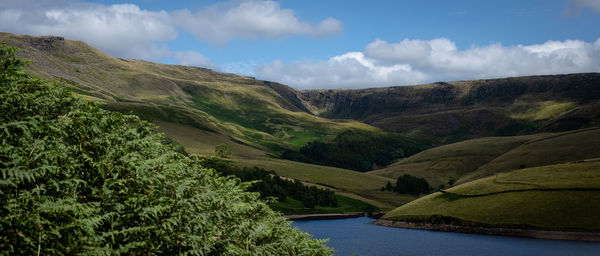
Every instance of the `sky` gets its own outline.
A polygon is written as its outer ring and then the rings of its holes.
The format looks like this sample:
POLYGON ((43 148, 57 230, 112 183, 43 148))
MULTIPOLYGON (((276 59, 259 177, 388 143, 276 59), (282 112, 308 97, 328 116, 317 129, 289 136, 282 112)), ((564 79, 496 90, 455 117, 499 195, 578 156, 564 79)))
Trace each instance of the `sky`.
POLYGON ((300 89, 362 88, 420 84, 441 81, 467 80, 532 75, 590 72, 600 72, 600 0, 443 0, 385 1, 381 0, 359 1, 351 0, 297 1, 232 0, 228 1, 96 0, 79 1, 75 0, 0 0, 0 31, 32 35, 54 35, 83 41, 116 57, 139 59, 164 63, 196 66, 278 82, 300 89))

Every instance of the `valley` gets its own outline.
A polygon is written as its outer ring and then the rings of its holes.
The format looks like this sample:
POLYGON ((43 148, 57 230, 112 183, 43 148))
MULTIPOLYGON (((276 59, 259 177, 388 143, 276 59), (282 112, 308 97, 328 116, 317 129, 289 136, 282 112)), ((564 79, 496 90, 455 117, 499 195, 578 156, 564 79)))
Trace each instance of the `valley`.
MULTIPOLYGON (((400 221, 446 221, 468 225, 535 228, 551 230, 600 230, 600 225, 594 217, 600 212, 595 206, 600 200, 599 167, 596 158, 600 158, 600 73, 588 73, 431 83, 422 85, 350 90, 298 90, 281 84, 195 67, 161 64, 139 60, 114 58, 82 42, 58 37, 37 37, 0 33, 0 41, 22 49, 17 55, 34 61, 26 68, 34 76, 54 81, 107 110, 134 114, 157 125, 155 129, 180 144, 188 154, 196 156, 214 156, 216 145, 226 145, 232 153, 224 158, 241 167, 258 167, 273 171, 283 178, 296 179, 308 185, 331 190, 347 199, 355 199, 388 212, 382 219, 400 221), (330 143, 347 130, 378 136, 398 136, 427 144, 409 156, 397 159, 387 166, 366 166, 362 172, 336 167, 282 159, 285 150, 299 150, 309 142, 330 143), (407 195, 381 189, 389 182, 393 183, 404 174, 426 179, 433 194, 407 195), (529 191, 504 193, 478 197, 459 197, 465 195, 514 190, 534 189, 529 191), (594 188, 586 191, 539 191, 535 189, 577 188, 594 188)), ((288 206, 298 203, 290 200, 288 206)))

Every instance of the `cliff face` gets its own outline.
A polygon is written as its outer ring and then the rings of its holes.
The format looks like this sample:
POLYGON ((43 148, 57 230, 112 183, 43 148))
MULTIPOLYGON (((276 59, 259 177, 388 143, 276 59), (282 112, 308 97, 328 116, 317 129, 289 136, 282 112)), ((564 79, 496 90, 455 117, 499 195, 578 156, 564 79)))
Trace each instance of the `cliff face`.
POLYGON ((331 118, 356 119, 389 131, 428 137, 441 137, 440 141, 451 141, 484 136, 524 134, 539 131, 560 131, 597 125, 600 118, 596 113, 600 113, 599 103, 600 97, 600 73, 584 73, 579 74, 522 77, 468 81, 446 82, 414 86, 406 86, 352 90, 311 90, 303 91, 298 95, 312 113, 331 118))

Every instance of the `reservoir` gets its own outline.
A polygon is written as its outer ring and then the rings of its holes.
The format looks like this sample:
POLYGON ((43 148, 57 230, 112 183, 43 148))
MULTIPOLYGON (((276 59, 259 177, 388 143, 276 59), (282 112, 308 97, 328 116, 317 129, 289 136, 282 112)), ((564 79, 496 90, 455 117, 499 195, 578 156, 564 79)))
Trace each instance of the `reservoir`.
POLYGON ((427 255, 454 256, 483 255, 496 255, 500 256, 511 255, 554 255, 561 256, 572 255, 576 256, 593 255, 600 255, 600 243, 588 242, 538 239, 511 237, 444 232, 386 227, 369 224, 376 219, 365 217, 346 219, 327 220, 294 221, 293 225, 319 239, 329 238, 328 246, 334 248, 336 255, 399 255, 414 256, 427 255))

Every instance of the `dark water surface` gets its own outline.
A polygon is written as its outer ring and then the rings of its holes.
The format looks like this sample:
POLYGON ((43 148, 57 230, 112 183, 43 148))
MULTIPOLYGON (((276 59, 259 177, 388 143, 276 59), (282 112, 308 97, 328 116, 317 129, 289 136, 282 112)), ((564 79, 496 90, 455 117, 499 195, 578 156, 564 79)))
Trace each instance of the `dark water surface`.
POLYGON ((409 256, 428 255, 452 256, 485 255, 496 255, 500 256, 515 255, 525 255, 529 256, 538 255, 555 255, 559 256, 572 255, 576 256, 595 255, 600 256, 600 243, 571 241, 536 239, 456 233, 384 227, 369 224, 375 219, 364 217, 347 219, 332 220, 294 221, 295 226, 319 239, 329 238, 327 245, 335 249, 337 255, 405 255, 409 256))

